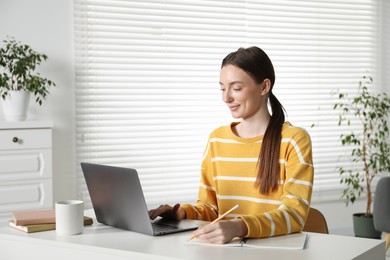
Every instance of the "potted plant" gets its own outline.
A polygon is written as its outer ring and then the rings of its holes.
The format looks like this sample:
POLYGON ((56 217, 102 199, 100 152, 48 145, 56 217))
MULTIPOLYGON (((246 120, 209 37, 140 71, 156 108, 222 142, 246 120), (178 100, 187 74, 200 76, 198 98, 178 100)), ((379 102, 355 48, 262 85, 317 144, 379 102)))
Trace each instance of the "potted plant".
POLYGON ((41 62, 47 60, 47 55, 35 51, 28 45, 17 42, 13 37, 8 37, 8 39, 4 40, 4 44, 0 50, 0 94, 2 98, 3 112, 6 120, 15 121, 25 120, 27 111, 28 103, 30 98, 30 94, 34 94, 36 103, 41 105, 49 92, 49 87, 55 86, 55 83, 43 77, 38 73, 35 72, 37 66, 41 64, 41 62))
POLYGON ((369 87, 373 81, 372 77, 364 76, 359 83, 359 87, 357 95, 351 98, 345 93, 338 92, 338 101, 334 105, 334 109, 339 111, 339 125, 346 124, 351 127, 351 118, 357 119, 359 123, 352 128, 349 133, 340 135, 341 142, 343 146, 351 146, 351 166, 342 166, 338 168, 341 176, 340 182, 347 186, 343 192, 343 196, 346 200, 346 204, 355 202, 362 194, 366 194, 366 208, 364 213, 358 213, 353 215, 355 236, 359 236, 375 238, 380 238, 381 233, 374 229, 372 220, 373 180, 381 174, 390 170, 390 146, 388 140, 389 134, 389 130, 387 122, 390 105, 390 100, 386 93, 373 94, 369 92, 369 87), (364 227, 360 228, 359 222, 367 223, 370 227, 368 228, 364 227), (359 124, 361 129, 356 129, 359 124))

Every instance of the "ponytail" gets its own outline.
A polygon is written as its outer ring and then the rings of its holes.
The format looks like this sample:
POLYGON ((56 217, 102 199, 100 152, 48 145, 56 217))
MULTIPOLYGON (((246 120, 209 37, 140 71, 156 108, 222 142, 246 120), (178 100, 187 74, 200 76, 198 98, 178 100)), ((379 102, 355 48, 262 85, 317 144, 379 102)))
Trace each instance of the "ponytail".
POLYGON ((261 151, 259 155, 258 162, 259 168, 258 175, 256 179, 256 184, 259 188, 260 193, 265 194, 269 193, 277 188, 280 172, 280 166, 279 159, 280 155, 281 135, 281 131, 285 120, 284 109, 280 102, 276 97, 271 91, 269 95, 269 99, 272 111, 272 115, 263 139, 261 151))

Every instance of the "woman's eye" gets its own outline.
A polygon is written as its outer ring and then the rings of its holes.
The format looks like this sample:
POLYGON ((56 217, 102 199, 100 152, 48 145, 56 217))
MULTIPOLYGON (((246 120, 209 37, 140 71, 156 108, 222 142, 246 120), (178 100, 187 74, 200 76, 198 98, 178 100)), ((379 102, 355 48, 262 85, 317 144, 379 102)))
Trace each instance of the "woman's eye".
POLYGON ((236 91, 240 91, 242 89, 239 88, 237 88, 232 90, 236 91))
POLYGON ((220 90, 221 92, 225 91, 225 89, 221 88, 220 90))

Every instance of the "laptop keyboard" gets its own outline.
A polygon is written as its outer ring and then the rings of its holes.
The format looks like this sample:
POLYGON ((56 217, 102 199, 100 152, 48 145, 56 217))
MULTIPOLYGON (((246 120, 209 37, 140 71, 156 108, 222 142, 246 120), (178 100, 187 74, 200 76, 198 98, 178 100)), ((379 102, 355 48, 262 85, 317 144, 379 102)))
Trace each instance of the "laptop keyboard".
POLYGON ((155 232, 165 232, 175 230, 179 229, 178 228, 171 226, 158 224, 156 223, 152 223, 152 227, 155 232))

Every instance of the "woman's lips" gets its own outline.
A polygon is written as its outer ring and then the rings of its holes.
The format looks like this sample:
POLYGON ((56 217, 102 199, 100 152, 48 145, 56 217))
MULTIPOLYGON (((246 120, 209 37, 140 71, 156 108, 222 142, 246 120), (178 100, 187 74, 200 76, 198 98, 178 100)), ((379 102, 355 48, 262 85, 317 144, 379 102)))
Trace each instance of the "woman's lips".
POLYGON ((229 109, 232 111, 236 111, 239 107, 239 105, 232 105, 228 107, 230 108, 229 109))

